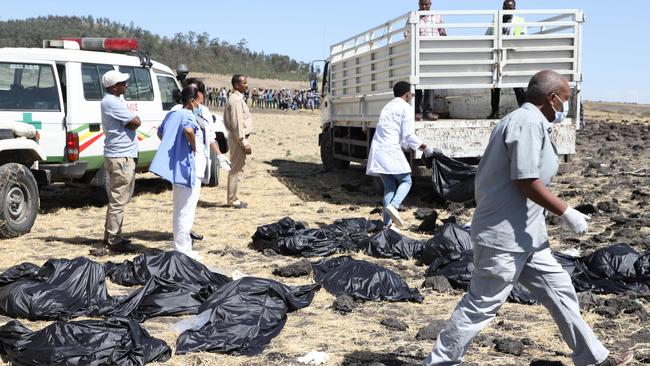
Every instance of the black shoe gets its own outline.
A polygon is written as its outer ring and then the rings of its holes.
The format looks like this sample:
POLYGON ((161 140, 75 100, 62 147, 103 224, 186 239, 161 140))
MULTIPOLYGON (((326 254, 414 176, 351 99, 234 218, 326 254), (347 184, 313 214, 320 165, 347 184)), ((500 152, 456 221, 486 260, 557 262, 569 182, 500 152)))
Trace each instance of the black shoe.
POLYGON ((428 121, 436 121, 439 119, 439 115, 431 112, 427 112, 426 114, 425 112, 424 118, 428 121))
POLYGON ((489 119, 499 119, 498 112, 493 112, 486 118, 489 119))
POLYGON ((122 239, 117 242, 109 245, 107 247, 111 252, 120 253, 136 253, 137 249, 132 245, 128 239, 122 239))
POLYGON ((104 246, 100 248, 96 248, 89 250, 89 254, 92 256, 97 257, 102 257, 106 256, 110 254, 110 252, 107 246, 104 246))
POLYGON ((190 235, 191 239, 198 241, 202 241, 204 237, 205 236, 196 233, 192 231, 190 231, 190 235))

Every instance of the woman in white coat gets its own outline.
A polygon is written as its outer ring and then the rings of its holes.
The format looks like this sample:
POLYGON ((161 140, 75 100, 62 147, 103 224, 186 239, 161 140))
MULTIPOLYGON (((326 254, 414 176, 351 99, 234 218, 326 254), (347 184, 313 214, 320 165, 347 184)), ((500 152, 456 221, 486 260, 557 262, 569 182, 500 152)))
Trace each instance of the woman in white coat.
POLYGON ((384 187, 383 208, 383 220, 385 227, 390 227, 393 222, 398 226, 403 226, 404 223, 399 214, 398 209, 412 187, 411 168, 402 149, 423 150, 426 157, 432 156, 434 149, 422 143, 419 137, 415 135, 414 125, 415 115, 414 110, 410 103, 413 97, 410 83, 401 80, 393 86, 394 98, 382 109, 371 145, 367 167, 367 175, 377 176, 381 178, 384 187))

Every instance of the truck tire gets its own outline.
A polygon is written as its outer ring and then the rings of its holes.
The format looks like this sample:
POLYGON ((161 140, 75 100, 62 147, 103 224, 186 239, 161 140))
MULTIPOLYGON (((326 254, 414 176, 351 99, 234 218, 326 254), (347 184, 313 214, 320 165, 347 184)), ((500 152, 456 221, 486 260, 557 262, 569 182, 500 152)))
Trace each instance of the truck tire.
POLYGON ((208 182, 207 186, 212 187, 218 187, 219 183, 219 171, 220 169, 219 164, 217 160, 217 155, 212 151, 210 151, 210 162, 211 166, 210 173, 210 178, 208 182))
POLYGON ((32 173, 26 166, 16 163, 11 163, 0 166, 0 237, 5 238, 16 237, 27 233, 32 229, 40 206, 39 193, 37 183, 32 173))
POLYGON ((326 171, 330 171, 343 170, 349 168, 350 161, 338 159, 334 157, 334 145, 333 136, 330 129, 326 129, 323 133, 322 137, 320 153, 321 153, 321 159, 324 167, 326 171))

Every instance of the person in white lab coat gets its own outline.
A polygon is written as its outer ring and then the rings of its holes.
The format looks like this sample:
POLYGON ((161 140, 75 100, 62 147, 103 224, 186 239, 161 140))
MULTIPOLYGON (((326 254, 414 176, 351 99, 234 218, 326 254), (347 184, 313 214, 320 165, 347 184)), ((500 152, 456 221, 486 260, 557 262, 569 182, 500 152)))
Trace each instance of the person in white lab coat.
POLYGON ((415 115, 414 110, 410 103, 413 97, 410 83, 401 80, 393 86, 394 98, 382 109, 371 145, 368 161, 366 174, 380 177, 384 185, 383 212, 383 220, 385 227, 391 227, 393 222, 398 226, 403 226, 404 223, 399 214, 398 209, 412 187, 411 168, 402 149, 423 150, 426 157, 430 157, 434 153, 434 149, 424 143, 415 133, 414 125, 415 115))

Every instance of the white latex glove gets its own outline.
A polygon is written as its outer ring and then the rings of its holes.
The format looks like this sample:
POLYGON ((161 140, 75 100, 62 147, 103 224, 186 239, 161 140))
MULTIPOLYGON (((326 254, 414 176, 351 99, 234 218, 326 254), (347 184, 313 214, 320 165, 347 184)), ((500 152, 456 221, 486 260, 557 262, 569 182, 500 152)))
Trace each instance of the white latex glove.
POLYGON ((587 220, 591 220, 589 216, 585 215, 571 207, 568 207, 565 211, 561 218, 566 225, 575 233, 579 235, 584 235, 588 231, 588 225, 587 220))
POLYGON ((220 168, 226 171, 230 171, 231 169, 231 163, 227 157, 223 154, 221 154, 217 156, 217 160, 219 164, 220 168))
POLYGON ((437 149, 432 148, 431 146, 427 146, 424 150, 423 152, 425 156, 425 157, 429 158, 430 157, 435 153, 441 154, 441 151, 437 149))

